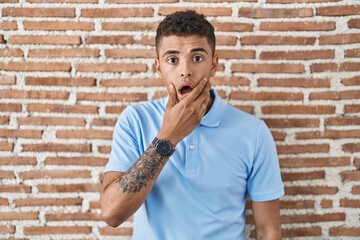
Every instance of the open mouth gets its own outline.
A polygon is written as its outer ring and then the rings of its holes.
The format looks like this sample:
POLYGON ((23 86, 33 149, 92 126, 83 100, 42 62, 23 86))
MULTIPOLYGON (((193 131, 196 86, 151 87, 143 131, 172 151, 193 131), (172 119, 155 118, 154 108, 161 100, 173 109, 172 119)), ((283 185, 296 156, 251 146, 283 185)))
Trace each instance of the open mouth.
POLYGON ((185 94, 190 93, 193 89, 189 86, 185 86, 181 88, 180 91, 181 94, 185 94))

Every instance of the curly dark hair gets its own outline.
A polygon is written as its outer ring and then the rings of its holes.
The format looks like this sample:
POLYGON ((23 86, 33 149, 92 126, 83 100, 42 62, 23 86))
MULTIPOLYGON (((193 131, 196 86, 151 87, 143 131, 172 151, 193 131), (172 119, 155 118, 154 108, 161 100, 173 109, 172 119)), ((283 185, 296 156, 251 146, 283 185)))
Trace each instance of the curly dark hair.
POLYGON ((186 10, 184 11, 179 11, 166 16, 163 20, 158 26, 156 33, 156 38, 155 40, 157 56, 158 54, 159 44, 162 37, 174 35, 179 36, 186 36, 197 35, 201 37, 206 37, 207 40, 211 48, 213 56, 214 55, 216 42, 214 31, 214 27, 210 23, 203 14, 199 14, 193 10, 186 10))

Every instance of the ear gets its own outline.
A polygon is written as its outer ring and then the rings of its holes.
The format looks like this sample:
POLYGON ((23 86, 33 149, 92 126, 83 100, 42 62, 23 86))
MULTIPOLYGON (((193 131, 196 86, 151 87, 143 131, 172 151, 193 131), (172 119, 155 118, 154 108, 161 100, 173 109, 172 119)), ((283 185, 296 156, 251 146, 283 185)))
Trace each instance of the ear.
POLYGON ((214 77, 215 76, 218 64, 218 55, 215 53, 212 60, 211 75, 211 77, 214 77))
POLYGON ((154 67, 155 71, 159 74, 160 78, 162 75, 160 68, 160 63, 158 58, 155 58, 154 61, 154 67))

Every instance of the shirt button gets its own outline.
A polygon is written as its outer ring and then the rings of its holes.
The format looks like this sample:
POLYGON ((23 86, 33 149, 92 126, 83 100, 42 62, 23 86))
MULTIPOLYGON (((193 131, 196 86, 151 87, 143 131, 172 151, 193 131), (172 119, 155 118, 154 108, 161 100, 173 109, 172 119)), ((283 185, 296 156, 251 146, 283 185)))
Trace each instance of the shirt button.
POLYGON ((195 147, 192 143, 189 147, 192 151, 195 147))

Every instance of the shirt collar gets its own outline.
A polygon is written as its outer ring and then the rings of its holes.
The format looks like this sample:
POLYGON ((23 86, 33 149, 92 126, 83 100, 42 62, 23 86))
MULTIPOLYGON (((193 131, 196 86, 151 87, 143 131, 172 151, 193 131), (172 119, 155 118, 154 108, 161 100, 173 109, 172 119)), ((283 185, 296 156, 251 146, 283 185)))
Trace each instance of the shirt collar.
POLYGON ((200 123, 200 125, 202 125, 206 127, 218 127, 220 124, 223 118, 224 113, 226 108, 225 109, 225 104, 222 99, 218 96, 217 92, 213 89, 211 89, 212 92, 214 96, 214 100, 212 105, 209 111, 202 119, 200 123))

